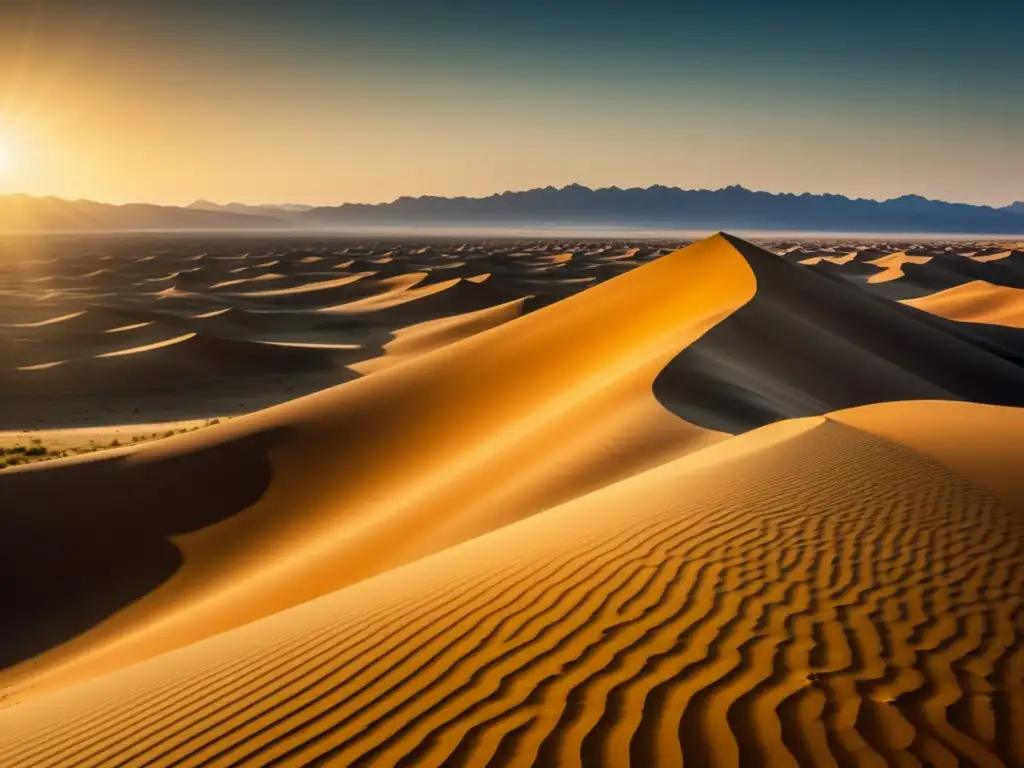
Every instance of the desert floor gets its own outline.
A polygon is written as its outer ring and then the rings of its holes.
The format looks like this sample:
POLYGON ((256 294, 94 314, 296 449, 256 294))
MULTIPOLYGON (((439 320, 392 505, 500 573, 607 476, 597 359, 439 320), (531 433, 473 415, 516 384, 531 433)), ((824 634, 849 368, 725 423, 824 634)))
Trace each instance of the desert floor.
POLYGON ((697 242, 473 241, 378 242, 336 238, 137 235, 0 239, 0 755, 1 766, 216 765, 1022 765, 1024 749, 1024 244, 993 241, 744 240, 721 234, 697 242))

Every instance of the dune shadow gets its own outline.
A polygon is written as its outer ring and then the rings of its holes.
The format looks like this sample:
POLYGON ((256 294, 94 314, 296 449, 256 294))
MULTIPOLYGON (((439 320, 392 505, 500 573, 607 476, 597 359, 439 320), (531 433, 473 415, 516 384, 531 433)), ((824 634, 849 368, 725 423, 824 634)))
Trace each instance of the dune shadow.
POLYGON ((652 392, 662 405, 688 422, 736 434, 782 419, 823 414, 835 410, 891 400, 934 399, 963 400, 1002 405, 1024 406, 1024 333, 1002 328, 997 333, 940 318, 875 296, 862 288, 822 276, 740 240, 729 238, 754 271, 758 286, 754 298, 675 357, 656 377, 652 392))
POLYGON ((182 564, 181 553, 169 538, 223 521, 248 507, 263 495, 271 482, 271 467, 266 451, 281 437, 281 430, 270 430, 191 452, 150 460, 137 456, 43 468, 0 475, 0 582, 3 586, 0 643, 0 670, 33 657, 83 633, 168 580, 182 564))

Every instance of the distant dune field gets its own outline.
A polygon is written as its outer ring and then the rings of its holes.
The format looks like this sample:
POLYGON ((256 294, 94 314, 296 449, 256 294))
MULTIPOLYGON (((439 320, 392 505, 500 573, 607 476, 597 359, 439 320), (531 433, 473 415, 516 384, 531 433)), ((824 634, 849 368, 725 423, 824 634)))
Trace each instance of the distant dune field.
POLYGON ((6 585, 0 651, 0 765, 1024 765, 1024 537, 1024 254, 997 242, 749 242, 721 234, 695 243, 555 242, 385 243, 253 238, 60 238, 30 247, 21 239, 0 249, 0 580, 6 585))

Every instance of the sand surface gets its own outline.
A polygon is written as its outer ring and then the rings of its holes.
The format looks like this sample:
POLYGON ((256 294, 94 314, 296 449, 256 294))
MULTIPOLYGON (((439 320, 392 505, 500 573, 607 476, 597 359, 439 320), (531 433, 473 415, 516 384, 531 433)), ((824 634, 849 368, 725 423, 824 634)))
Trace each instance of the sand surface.
POLYGON ((1017 328, 1024 328, 1024 289, 995 285, 982 281, 972 281, 917 299, 904 302, 916 308, 954 320, 1006 326, 1017 328))
POLYGON ((0 470, 0 580, 10 585, 0 652, 0 765, 370 765, 1015 765, 1024 759, 1024 629, 1024 361, 1016 315, 1014 253, 994 243, 752 243, 717 235, 686 247, 608 243, 255 244, 226 238, 193 252, 176 240, 144 252, 119 241, 87 254, 81 242, 64 243, 67 254, 8 254, 1 284, 4 404, 0 440, 64 451, 118 442, 108 450, 0 470))

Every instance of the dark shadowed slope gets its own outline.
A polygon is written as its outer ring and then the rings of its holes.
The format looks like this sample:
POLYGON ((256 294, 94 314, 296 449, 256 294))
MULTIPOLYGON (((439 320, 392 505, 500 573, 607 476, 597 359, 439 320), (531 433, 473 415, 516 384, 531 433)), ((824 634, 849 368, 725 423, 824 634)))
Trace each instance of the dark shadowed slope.
POLYGON ((822 414, 834 410, 883 401, 922 399, 968 400, 1002 405, 1024 405, 1024 366, 1011 350, 1000 348, 952 322, 870 295, 866 290, 815 275, 812 268, 796 265, 743 241, 726 236, 730 243, 743 254, 757 278, 758 289, 754 299, 677 356, 656 378, 653 391, 663 405, 687 420, 712 429, 738 433, 784 418, 822 414))

